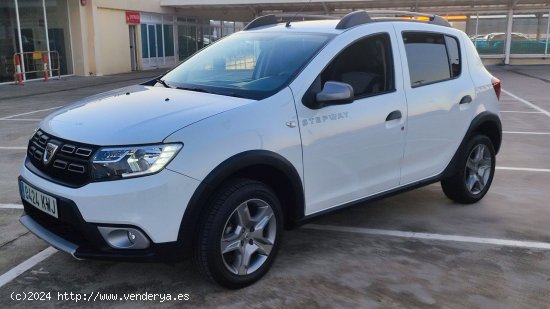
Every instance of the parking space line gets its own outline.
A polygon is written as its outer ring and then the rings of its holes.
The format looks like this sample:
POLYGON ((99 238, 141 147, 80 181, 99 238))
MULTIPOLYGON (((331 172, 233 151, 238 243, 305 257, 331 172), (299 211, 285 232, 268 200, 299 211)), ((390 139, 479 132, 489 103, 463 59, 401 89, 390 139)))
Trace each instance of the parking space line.
POLYGON ((513 167, 509 167, 497 166, 496 169, 499 170, 503 170, 518 171, 522 171, 539 172, 550 172, 550 169, 531 168, 513 167))
POLYGON ((12 115, 0 118, 0 120, 4 120, 13 118, 21 116, 27 115, 44 111, 47 111, 60 108, 62 106, 58 106, 54 107, 45 109, 39 110, 23 113, 12 115))
POLYGON ((516 111, 508 110, 499 111, 502 113, 513 113, 530 114, 542 114, 542 112, 538 111, 516 111))
POLYGON ((5 146, 7 147, 0 146, 0 150, 25 150, 28 148, 26 147, 17 147, 5 146))
POLYGON ((23 209, 23 205, 19 204, 0 204, 0 209, 23 209))
POLYGON ((550 117, 550 112, 530 102, 511 93, 510 92, 503 89, 501 91, 508 95, 520 102, 525 104, 534 109, 543 113, 547 116, 550 117))
POLYGON ((26 271, 30 269, 49 257, 58 251, 58 250, 52 247, 49 247, 44 250, 33 256, 0 276, 0 288, 2 287, 26 271))
POLYGON ((41 121, 41 119, 35 118, 23 118, 25 119, 19 118, 14 118, 16 119, 10 118, 4 119, 0 118, 0 121, 41 121))
POLYGON ((503 131, 504 134, 517 134, 534 135, 550 135, 550 132, 536 132, 518 131, 503 131))
POLYGON ((341 232, 381 236, 400 237, 404 238, 432 240, 446 241, 461 242, 492 245, 536 249, 541 249, 550 250, 550 243, 531 241, 510 240, 506 239, 487 238, 453 235, 444 234, 422 233, 404 231, 376 229, 352 227, 327 225, 308 224, 301 228, 317 230, 341 232))

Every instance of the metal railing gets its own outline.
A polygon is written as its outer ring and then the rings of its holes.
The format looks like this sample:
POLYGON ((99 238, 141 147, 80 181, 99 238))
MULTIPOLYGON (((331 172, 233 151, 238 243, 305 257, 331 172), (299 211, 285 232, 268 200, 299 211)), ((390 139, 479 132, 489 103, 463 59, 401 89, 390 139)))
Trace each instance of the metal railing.
POLYGON ((34 51, 30 52, 14 53, 13 57, 14 73, 14 80, 16 84, 23 84, 23 82, 26 78, 28 74, 43 74, 45 82, 49 79, 50 75, 54 77, 54 72, 57 72, 57 78, 60 79, 61 72, 60 63, 60 57, 58 52, 54 50, 55 51, 34 51))

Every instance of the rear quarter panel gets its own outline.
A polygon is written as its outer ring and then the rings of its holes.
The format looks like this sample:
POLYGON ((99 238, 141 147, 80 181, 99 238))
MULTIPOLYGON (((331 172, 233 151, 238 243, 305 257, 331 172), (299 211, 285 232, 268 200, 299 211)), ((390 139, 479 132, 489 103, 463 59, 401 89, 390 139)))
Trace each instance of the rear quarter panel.
POLYGON ((480 58, 474 45, 468 37, 464 34, 462 37, 464 48, 466 54, 470 76, 474 84, 476 94, 474 102, 476 106, 475 112, 473 116, 474 117, 485 111, 489 111, 500 116, 500 108, 498 104, 498 100, 494 91, 491 80, 493 76, 487 71, 480 58))

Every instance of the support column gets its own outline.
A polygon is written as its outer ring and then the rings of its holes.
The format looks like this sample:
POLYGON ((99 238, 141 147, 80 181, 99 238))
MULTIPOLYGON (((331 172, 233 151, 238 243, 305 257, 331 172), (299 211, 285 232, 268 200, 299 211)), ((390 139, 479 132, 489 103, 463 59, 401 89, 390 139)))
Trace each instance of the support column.
POLYGON ((550 36, 550 10, 548 13, 547 27, 546 32, 546 38, 545 51, 545 55, 548 55, 548 47, 550 36))
POLYGON ((93 38, 91 38, 89 46, 93 53, 93 58, 94 62, 93 69, 95 69, 95 76, 103 76, 101 60, 101 51, 100 44, 101 44, 99 36, 98 27, 99 22, 98 19, 98 9, 96 0, 89 0, 88 16, 88 20, 89 34, 93 38))
MULTIPOLYGON (((21 53, 23 53, 24 52, 22 44, 22 37, 21 32, 20 19, 18 7, 18 0, 13 0, 15 5, 15 9, 17 26, 17 31, 19 42, 19 48, 21 53)), ((23 79, 25 82, 26 78, 25 69, 25 64, 23 55, 21 55, 20 59, 22 68, 22 73, 23 79)))
MULTIPOLYGON (((166 54, 164 36, 164 16, 165 15, 161 14, 161 32, 162 38, 161 43, 162 41, 163 60, 162 61, 164 66, 166 63, 166 54)), ((157 41, 158 43, 158 39, 157 37, 157 41)), ((157 49, 158 51, 158 46, 157 49)), ((158 32, 157 33, 158 35, 158 32)))
POLYGON ((47 16, 45 0, 42 0, 43 12, 45 29, 47 57, 48 61, 49 77, 53 77, 52 70, 52 65, 50 51, 49 37, 48 28, 47 16))
POLYGON ((544 20, 542 16, 544 14, 540 13, 536 13, 535 16, 537 20, 536 41, 537 40, 538 42, 541 38, 541 31, 543 20, 544 20))
POLYGON ((81 5, 79 1, 68 1, 67 4, 70 24, 71 42, 71 46, 73 62, 73 74, 81 76, 88 76, 91 70, 90 66, 88 46, 87 16, 84 9, 81 5))
POLYGON ((513 15, 513 9, 509 9, 507 17, 507 28, 506 32, 505 51, 504 50, 505 54, 504 64, 508 65, 510 60, 510 55, 512 39, 511 33, 512 35, 513 15))
POLYGON ((479 13, 477 13, 476 16, 475 34, 474 44, 477 50, 478 31, 479 21, 479 13))

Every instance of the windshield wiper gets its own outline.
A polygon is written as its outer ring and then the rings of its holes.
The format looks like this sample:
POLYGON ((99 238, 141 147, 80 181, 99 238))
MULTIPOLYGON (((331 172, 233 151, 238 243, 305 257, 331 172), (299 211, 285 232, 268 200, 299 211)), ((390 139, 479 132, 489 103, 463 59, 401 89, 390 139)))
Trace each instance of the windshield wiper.
POLYGON ((241 95, 234 92, 229 92, 231 93, 221 93, 219 94, 224 95, 237 98, 245 98, 245 97, 241 95))
POLYGON ((174 88, 167 83, 167 82, 162 79, 158 78, 160 79, 156 79, 155 81, 156 83, 160 83, 162 85, 167 88, 174 88))
POLYGON ((176 87, 176 89, 192 91, 206 93, 214 94, 218 95, 234 97, 239 98, 244 98, 243 96, 238 94, 234 92, 212 92, 207 90, 203 88, 189 87, 176 87))
POLYGON ((190 87, 176 87, 176 89, 191 91, 197 92, 210 93, 212 93, 211 92, 207 90, 202 88, 190 87))

